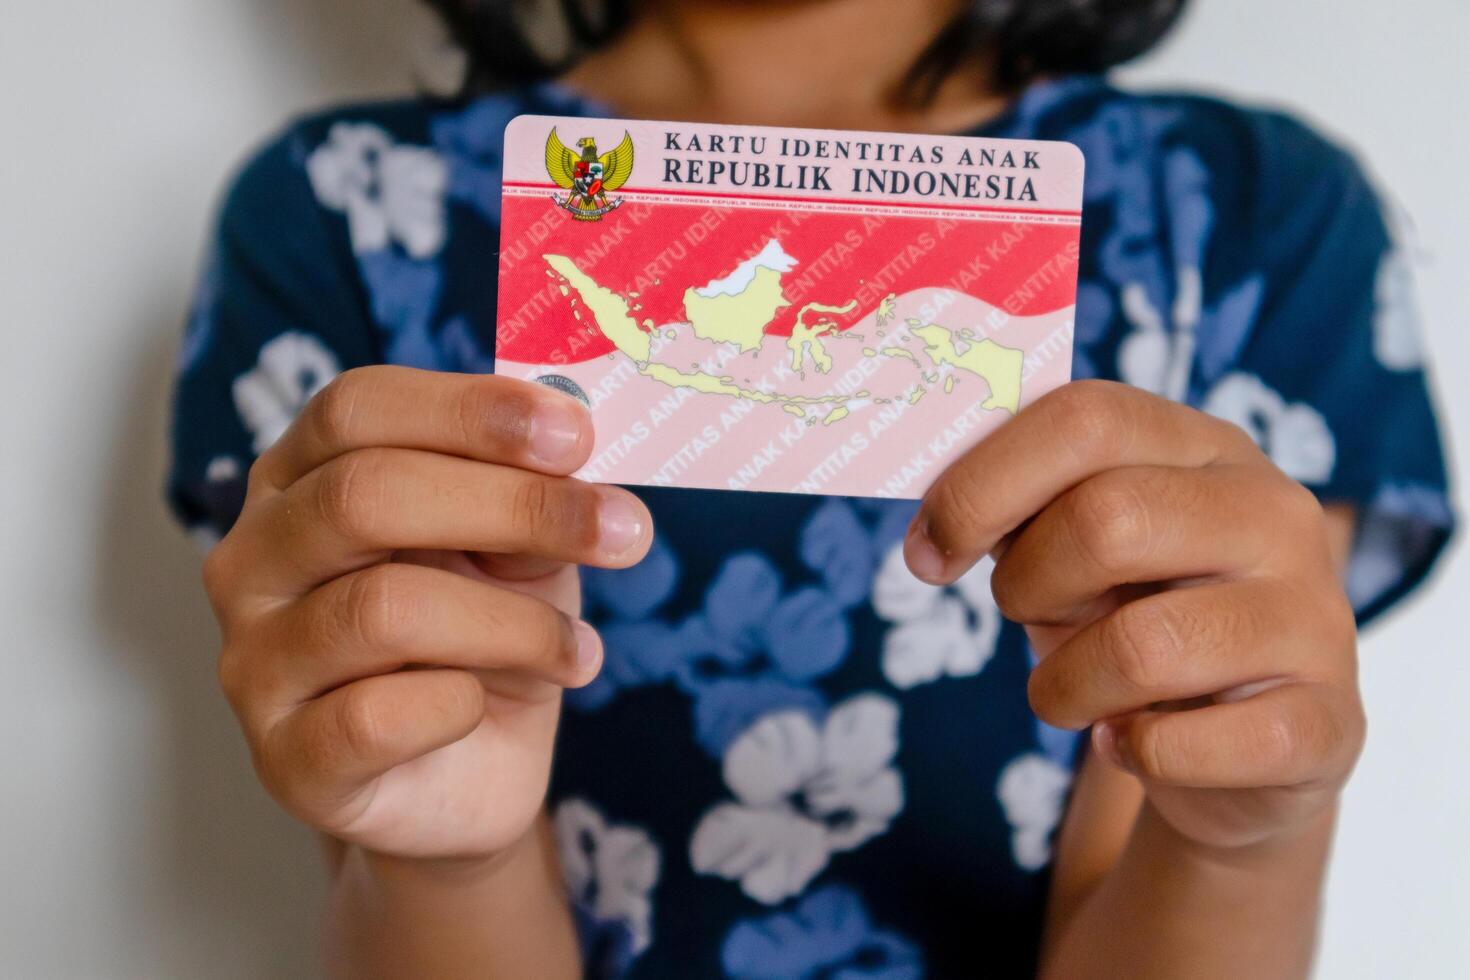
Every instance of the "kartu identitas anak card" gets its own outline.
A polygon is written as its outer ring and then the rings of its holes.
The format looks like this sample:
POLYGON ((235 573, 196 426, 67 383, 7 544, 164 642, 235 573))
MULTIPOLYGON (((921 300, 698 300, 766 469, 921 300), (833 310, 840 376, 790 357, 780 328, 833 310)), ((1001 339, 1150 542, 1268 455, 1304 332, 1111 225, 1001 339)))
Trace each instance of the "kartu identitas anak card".
POLYGON ((521 115, 506 128, 495 371, 556 387, 590 406, 596 445, 579 478, 611 483, 917 499, 947 465, 1027 404, 1069 380, 1083 186, 1082 153, 1067 143, 521 115))

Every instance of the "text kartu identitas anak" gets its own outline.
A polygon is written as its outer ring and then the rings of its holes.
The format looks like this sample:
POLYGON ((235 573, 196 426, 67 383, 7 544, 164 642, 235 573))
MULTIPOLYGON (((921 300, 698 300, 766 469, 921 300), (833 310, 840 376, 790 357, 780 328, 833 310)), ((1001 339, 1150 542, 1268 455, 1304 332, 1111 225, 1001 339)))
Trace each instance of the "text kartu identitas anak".
POLYGON ((999 145, 964 147, 957 158, 947 162, 945 146, 861 139, 778 137, 738 134, 687 134, 670 131, 664 134, 661 181, 666 185, 678 185, 886 195, 915 194, 928 197, 1015 202, 1036 202, 1037 194, 1028 172, 1042 169, 1037 150, 1015 150, 999 145))

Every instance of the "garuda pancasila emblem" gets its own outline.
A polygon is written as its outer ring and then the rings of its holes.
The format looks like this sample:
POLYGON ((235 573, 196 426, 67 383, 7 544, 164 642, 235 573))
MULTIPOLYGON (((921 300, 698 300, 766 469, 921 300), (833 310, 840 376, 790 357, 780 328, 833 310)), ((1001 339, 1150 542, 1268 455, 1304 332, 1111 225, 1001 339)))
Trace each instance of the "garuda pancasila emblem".
POLYGON ((626 132, 620 144, 611 151, 599 155, 594 137, 583 137, 576 142, 581 153, 575 153, 563 144, 554 127, 547 140, 545 155, 547 171, 554 183, 568 192, 565 197, 554 193, 553 200, 579 220, 595 221, 622 205, 623 198, 609 198, 609 192, 617 190, 629 179, 633 169, 634 149, 630 134, 626 132))

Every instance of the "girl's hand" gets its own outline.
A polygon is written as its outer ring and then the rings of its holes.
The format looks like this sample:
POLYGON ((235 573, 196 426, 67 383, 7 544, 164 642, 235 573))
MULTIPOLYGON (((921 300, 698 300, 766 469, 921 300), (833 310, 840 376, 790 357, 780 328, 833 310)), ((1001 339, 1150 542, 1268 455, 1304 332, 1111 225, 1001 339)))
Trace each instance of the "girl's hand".
POLYGON ((241 519, 205 563, 205 580, 223 631, 220 681, 240 719, 261 781, 286 810, 317 829, 375 852, 404 857, 489 857, 504 852, 525 837, 543 806, 562 689, 590 682, 601 665, 601 641, 580 618, 576 564, 621 567, 638 562, 651 542, 652 517, 631 493, 568 478, 586 459, 593 443, 590 417, 576 401, 542 386, 495 377, 434 374, 402 368, 374 367, 346 372, 313 400, 288 432, 255 463, 241 519))
POLYGON ((1242 429, 1119 383, 1080 382, 1041 399, 954 464, 931 488, 904 544, 908 565, 918 577, 935 584, 951 582, 987 552, 998 558, 991 585, 1004 615, 1025 625, 1040 659, 1029 684, 1030 701, 1041 719, 1063 728, 1091 729, 1095 752, 1141 779, 1151 806, 1185 838, 1213 847, 1245 846, 1299 828, 1330 807, 1363 745, 1364 718, 1356 681, 1355 624, 1329 549, 1324 515, 1313 495, 1275 468, 1242 429))

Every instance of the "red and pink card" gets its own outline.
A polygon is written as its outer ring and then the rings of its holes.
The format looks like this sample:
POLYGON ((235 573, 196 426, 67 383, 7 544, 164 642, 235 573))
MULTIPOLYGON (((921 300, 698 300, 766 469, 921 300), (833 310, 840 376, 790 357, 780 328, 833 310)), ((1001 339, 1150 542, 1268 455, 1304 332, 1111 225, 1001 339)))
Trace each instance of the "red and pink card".
POLYGON ((1038 397, 1070 380, 1083 176, 1081 151, 1067 143, 522 115, 506 130, 496 373, 553 386, 589 405, 597 434, 594 452, 578 477, 624 484, 917 499, 950 462, 1038 397))

